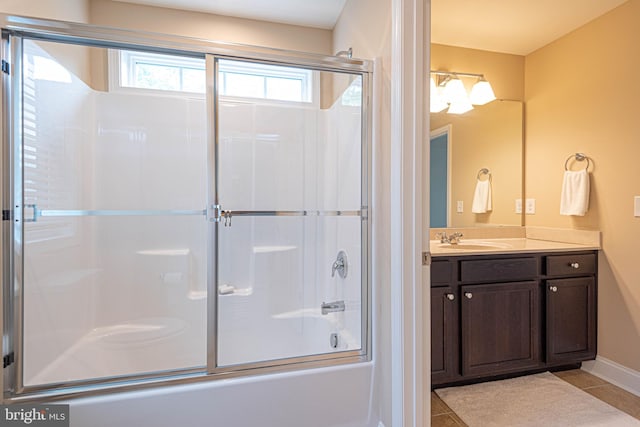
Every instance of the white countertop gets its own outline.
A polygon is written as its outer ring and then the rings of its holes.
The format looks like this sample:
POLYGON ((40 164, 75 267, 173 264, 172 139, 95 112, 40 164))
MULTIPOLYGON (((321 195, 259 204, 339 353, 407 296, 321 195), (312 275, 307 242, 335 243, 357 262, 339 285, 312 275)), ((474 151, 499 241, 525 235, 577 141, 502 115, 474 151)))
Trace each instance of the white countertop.
POLYGON ((441 243, 439 240, 430 240, 430 252, 433 257, 446 256, 455 256, 483 254, 503 254, 520 253, 543 252, 562 252, 588 250, 597 250, 601 248, 596 245, 590 245, 523 238, 469 239, 462 238, 459 244, 454 245, 441 243))

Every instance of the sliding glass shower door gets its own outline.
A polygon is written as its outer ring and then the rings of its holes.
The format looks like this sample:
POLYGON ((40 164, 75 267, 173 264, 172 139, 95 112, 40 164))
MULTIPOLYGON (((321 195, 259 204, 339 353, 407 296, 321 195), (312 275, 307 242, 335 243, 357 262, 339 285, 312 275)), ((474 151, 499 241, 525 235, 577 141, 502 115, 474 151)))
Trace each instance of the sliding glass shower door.
POLYGON ((363 361, 369 352, 368 193, 367 72, 313 60, 253 58, 248 54, 228 58, 226 46, 219 54, 113 44, 72 38, 72 43, 12 34, 11 135, 4 143, 3 167, 13 171, 7 193, 13 209, 4 211, 12 251, 5 251, 4 313, 6 364, 15 358, 6 392, 16 395, 151 380, 248 373, 266 367, 363 361))
POLYGON ((221 218, 218 224, 217 327, 217 366, 261 363, 280 359, 301 358, 362 349, 362 262, 363 240, 361 123, 362 119, 361 96, 362 78, 355 75, 314 71, 298 68, 223 60, 218 60, 218 105, 217 196, 221 218), (244 90, 253 89, 253 100, 224 95, 234 92, 236 83, 244 90), (238 82, 224 70, 248 69, 238 82))
POLYGON ((108 49, 29 40, 24 40, 22 59, 22 138, 16 170, 22 172, 22 220, 16 223, 18 239, 22 242, 22 299, 20 319, 23 325, 21 366, 24 386, 74 382, 206 367, 207 227, 207 162, 206 105, 204 99, 172 96, 150 91, 144 93, 106 88, 91 72, 73 67, 80 59, 109 58, 108 49))

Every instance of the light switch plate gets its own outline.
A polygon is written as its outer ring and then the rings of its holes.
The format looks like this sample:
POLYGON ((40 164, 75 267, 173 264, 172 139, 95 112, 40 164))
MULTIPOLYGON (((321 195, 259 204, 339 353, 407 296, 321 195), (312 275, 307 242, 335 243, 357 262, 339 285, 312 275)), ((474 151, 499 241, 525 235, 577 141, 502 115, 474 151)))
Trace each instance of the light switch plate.
POLYGON ((457 213, 463 213, 464 210, 463 205, 463 201, 457 201, 457 213))
POLYGON ((640 196, 635 196, 634 199, 634 216, 636 217, 640 217, 640 196))
POLYGON ((517 214, 521 214, 522 212, 522 199, 516 199, 515 202, 515 213, 517 214))
POLYGON ((525 208, 525 213, 528 214, 535 214, 536 204, 536 200, 532 198, 528 198, 526 199, 525 208))

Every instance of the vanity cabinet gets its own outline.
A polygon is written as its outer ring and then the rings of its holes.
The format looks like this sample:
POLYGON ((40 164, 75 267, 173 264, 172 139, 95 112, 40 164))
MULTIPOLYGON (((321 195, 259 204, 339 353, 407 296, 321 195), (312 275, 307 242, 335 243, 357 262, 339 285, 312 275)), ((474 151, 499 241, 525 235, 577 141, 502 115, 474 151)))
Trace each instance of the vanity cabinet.
POLYGON ((580 254, 582 255, 552 256, 547 256, 547 278, 545 282, 546 328, 546 363, 556 363, 580 361, 594 359, 596 354, 596 270, 597 266, 595 254, 580 254))
POLYGON ((547 368, 574 364, 596 357, 596 340, 597 251, 555 254, 536 253, 524 254, 448 256, 434 258, 431 268, 431 349, 433 385, 457 384, 505 375, 543 370, 547 368))
POLYGON ((538 315, 539 311, 539 300, 538 283, 535 281, 461 286, 461 351, 462 357, 461 374, 466 377, 470 377, 500 374, 537 366, 540 360, 539 347, 540 336, 538 315))
POLYGON ((458 323, 458 295, 450 285, 452 280, 454 263, 447 261, 437 261, 432 263, 431 274, 431 339, 433 343, 431 347, 432 377, 435 381, 444 382, 455 377, 458 369, 458 341, 457 337, 458 323))
POLYGON ((455 295, 450 287, 439 287, 431 289, 431 336, 432 342, 437 344, 432 346, 431 350, 432 376, 437 381, 443 381, 454 376, 456 372, 457 362, 457 340, 455 336, 456 326, 457 303, 455 295))

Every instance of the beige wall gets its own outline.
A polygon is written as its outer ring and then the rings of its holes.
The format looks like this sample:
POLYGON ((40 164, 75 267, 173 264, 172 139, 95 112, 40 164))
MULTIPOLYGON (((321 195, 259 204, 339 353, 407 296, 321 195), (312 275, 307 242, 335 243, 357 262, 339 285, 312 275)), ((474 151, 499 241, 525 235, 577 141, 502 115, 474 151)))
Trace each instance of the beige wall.
POLYGON ((372 59, 379 58, 379 71, 374 89, 377 103, 375 113, 373 146, 373 190, 374 194, 372 222, 373 230, 373 287, 377 304, 373 307, 376 327, 374 339, 374 357, 376 361, 375 390, 379 390, 381 394, 374 397, 373 408, 380 408, 380 419, 387 426, 391 426, 391 354, 388 350, 391 342, 391 321, 390 304, 386 303, 391 300, 389 261, 391 255, 388 250, 390 238, 390 165, 391 71, 391 2, 387 0, 347 0, 343 11, 334 29, 333 52, 353 48, 353 56, 357 58, 372 59))
MULTIPOLYGON (((70 21, 85 23, 89 21, 89 0, 0 0, 0 13, 70 21)), ((88 49, 59 44, 55 45, 51 44, 46 47, 47 52, 58 60, 66 65, 69 70, 79 77, 86 81, 90 81, 90 58, 88 49)))
POLYGON ((64 20, 78 22, 88 22, 89 16, 89 0, 0 0, 0 13, 20 15, 42 18, 64 20))
MULTIPOLYGON (((0 10, 10 13, 80 22, 89 22, 96 25, 108 26, 227 42, 244 44, 328 55, 332 53, 332 31, 328 30, 245 19, 171 9, 130 4, 105 0, 36 0, 28 2, 20 0, 14 1, 0 0, 0 10)), ((108 84, 106 49, 74 48, 51 45, 46 50, 96 90, 107 90, 108 84), (86 50, 79 54, 79 49, 86 50)), ((322 78, 323 106, 331 106, 331 79, 322 78)))
POLYGON ((471 227, 491 225, 522 225, 522 214, 515 214, 515 199, 522 198, 523 126, 523 110, 521 101, 503 101, 497 100, 461 115, 453 115, 446 112, 431 114, 430 126, 432 130, 451 125, 450 143, 451 173, 450 227, 471 227), (492 178, 492 211, 484 214, 475 214, 471 212, 477 174, 481 168, 490 169, 492 178), (464 211, 459 214, 456 209, 456 201, 463 201, 464 211))
MULTIPOLYGON (((102 0, 90 0, 90 22, 97 25, 110 26, 141 31, 161 33, 219 41, 315 53, 326 55, 332 54, 332 31, 328 30, 209 14, 102 0)), ((93 51, 92 56, 92 86, 99 91, 108 88, 106 51, 93 51)), ((330 106, 331 80, 322 75, 322 82, 323 107, 330 106)))
MULTIPOLYGON (((431 70, 455 71, 460 72, 483 74, 491 84, 498 99, 524 100, 524 60, 523 56, 436 44, 431 44, 431 70)), ((470 84, 466 80, 464 84, 470 84)))
POLYGON ((526 216, 526 225, 550 226, 602 230, 603 246, 599 266, 599 355, 640 372, 640 218, 633 217, 633 196, 640 195, 640 107, 638 103, 640 58, 637 43, 640 38, 640 0, 630 0, 613 11, 526 57, 525 66, 526 136, 526 196, 536 199, 537 214, 526 216), (584 217, 569 217, 558 215, 563 167, 566 158, 576 152, 585 152, 592 160, 590 209, 584 217))
POLYGON ((90 22, 97 25, 112 26, 154 32, 229 42, 324 54, 332 54, 332 32, 327 30, 230 17, 201 13, 154 7, 102 0, 90 0, 90 22))

